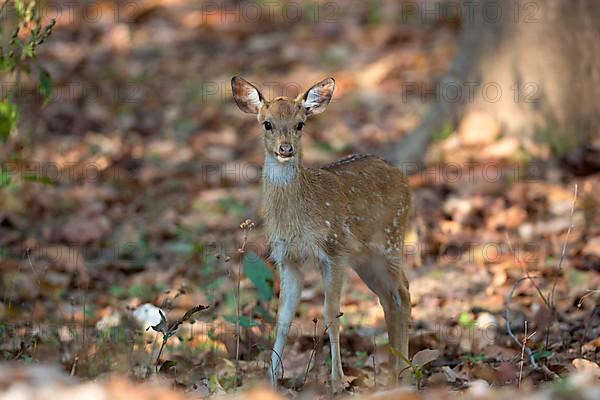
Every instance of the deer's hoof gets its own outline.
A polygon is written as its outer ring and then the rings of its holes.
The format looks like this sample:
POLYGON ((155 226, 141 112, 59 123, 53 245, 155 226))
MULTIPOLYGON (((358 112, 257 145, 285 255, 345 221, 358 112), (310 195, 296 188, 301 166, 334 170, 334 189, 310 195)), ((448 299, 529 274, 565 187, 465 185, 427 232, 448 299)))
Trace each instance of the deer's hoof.
POLYGON ((349 386, 346 381, 343 377, 340 379, 332 380, 331 385, 332 392, 335 394, 345 392, 348 388, 349 386))

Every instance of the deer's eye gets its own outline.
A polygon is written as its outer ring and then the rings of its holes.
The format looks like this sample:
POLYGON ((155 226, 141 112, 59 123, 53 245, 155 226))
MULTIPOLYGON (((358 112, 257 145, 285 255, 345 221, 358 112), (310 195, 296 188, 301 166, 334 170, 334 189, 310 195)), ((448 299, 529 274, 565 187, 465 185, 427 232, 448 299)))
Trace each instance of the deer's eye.
POLYGON ((265 121, 263 124, 265 129, 269 131, 272 130, 272 125, 269 121, 265 121))
POLYGON ((304 122, 299 122, 297 125, 296 129, 297 131, 301 131, 302 130, 304 126, 304 122))

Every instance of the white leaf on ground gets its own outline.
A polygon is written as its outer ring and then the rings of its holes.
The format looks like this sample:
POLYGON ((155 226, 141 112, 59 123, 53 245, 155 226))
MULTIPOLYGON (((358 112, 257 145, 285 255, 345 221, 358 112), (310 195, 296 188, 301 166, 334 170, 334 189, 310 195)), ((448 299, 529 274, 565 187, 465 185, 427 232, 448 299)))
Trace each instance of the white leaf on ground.
POLYGON ((145 330, 152 326, 158 325, 161 321, 161 317, 160 313, 161 309, 149 303, 145 303, 136 308, 133 312, 133 316, 136 321, 145 330))

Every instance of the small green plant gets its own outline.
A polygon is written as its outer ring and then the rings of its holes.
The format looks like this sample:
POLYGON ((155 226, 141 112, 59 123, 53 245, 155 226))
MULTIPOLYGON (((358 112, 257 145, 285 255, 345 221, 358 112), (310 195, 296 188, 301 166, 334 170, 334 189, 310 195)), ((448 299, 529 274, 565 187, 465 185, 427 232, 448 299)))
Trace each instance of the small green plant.
POLYGON ((551 351, 546 349, 543 346, 533 352, 533 357, 536 361, 540 361, 544 359, 548 358, 554 355, 554 352, 551 351))
POLYGON ((468 354, 466 357, 466 358, 470 363, 474 364, 478 364, 484 362, 486 358, 485 354, 477 354, 479 355, 468 354))
MULTIPOLYGON (((251 318, 247 316, 241 315, 239 318, 239 325, 244 328, 250 328, 258 325, 257 324, 252 318, 251 318)), ((236 315, 230 314, 226 315, 222 317, 227 321, 233 324, 237 324, 237 320, 236 315)))
MULTIPOLYGON (((4 164, 3 164, 1 165, 0 166, 0 189, 2 189, 11 186, 12 182, 13 182, 12 177, 10 173, 6 168, 4 164)), ((0 119, 2 118, 0 115, 0 119)))
POLYGON ((417 390, 420 390, 423 378, 424 378, 424 366, 435 360, 439 357, 440 353, 438 350, 430 349, 425 349, 420 351, 413 356, 412 360, 410 360, 402 354, 399 350, 394 348, 390 346, 390 350, 392 354, 401 359, 406 363, 407 363, 412 372, 415 379, 416 385, 417 390))
MULTIPOLYGON (((38 49, 51 34, 56 21, 52 19, 48 24, 43 22, 35 1, 15 0, 4 0, 0 6, 0 18, 2 22, 0 26, 0 78, 6 85, 10 85, 0 99, 0 145, 6 143, 17 127, 19 120, 18 94, 21 90, 21 79, 23 74, 30 76, 37 70, 37 78, 32 78, 33 82, 37 84, 45 106, 50 97, 52 89, 52 80, 47 70, 36 66, 35 62, 38 49), (8 7, 12 7, 14 12, 6 12, 8 7)), ((0 190, 15 187, 16 182, 4 168, 5 160, 0 157, 0 190)), ((50 183, 42 179, 40 183, 50 183)))
MULTIPOLYGON (((14 129, 18 120, 18 111, 16 106, 7 100, 0 102, 0 141, 3 142, 7 140, 10 134, 14 129)), ((0 183, 0 188, 4 180, 2 178, 2 183, 0 183)))
POLYGON ((266 302, 270 301, 273 296, 274 277, 272 272, 263 259, 253 252, 248 252, 244 258, 243 267, 244 274, 249 278, 256 288, 260 299, 266 302))
POLYGON ((440 130, 434 133, 432 139, 437 142, 437 141, 441 141, 446 139, 450 137, 454 130, 453 125, 450 121, 446 121, 440 130))
MULTIPOLYGON (((12 1, 4 1, 0 9, 0 17, 4 20, 0 28, 0 35, 5 35, 10 29, 10 42, 0 47, 0 73, 14 75, 14 82, 18 93, 22 74, 31 75, 35 67, 34 62, 37 55, 37 50, 51 34, 56 21, 52 19, 47 25, 43 22, 35 1, 16 0, 12 1), (15 11, 9 19, 5 13, 5 9, 11 5, 15 11)), ((2 98, 0 104, 0 141, 5 141, 16 126, 19 114, 13 92, 12 98, 2 98)), ((50 97, 52 88, 52 80, 48 71, 40 67, 38 71, 37 81, 40 93, 46 103, 50 97)))
MULTIPOLYGON (((12 31, 8 48, 0 47, 0 71, 5 72, 17 72, 22 71, 27 73, 31 73, 31 68, 30 61, 35 59, 37 49, 51 34, 56 21, 54 18, 48 24, 44 24, 40 15, 35 1, 13 0, 15 1, 5 1, 0 9, 0 14, 3 14, 6 7, 12 4, 15 11, 15 20, 10 22, 16 27, 12 31)), ((48 72, 41 68, 39 75, 42 94, 49 94, 48 90, 51 84, 48 72)), ((5 26, 10 26, 10 23, 0 27, 0 34, 4 34, 5 26)))
POLYGON ((472 319, 471 315, 467 312, 464 312, 460 315, 458 323, 464 328, 468 329, 472 329, 476 326, 477 322, 476 321, 472 319))
POLYGON ((577 136, 563 131, 547 129, 548 130, 538 131, 534 136, 537 141, 548 145, 551 152, 555 157, 560 157, 565 155, 575 147, 577 143, 577 136))

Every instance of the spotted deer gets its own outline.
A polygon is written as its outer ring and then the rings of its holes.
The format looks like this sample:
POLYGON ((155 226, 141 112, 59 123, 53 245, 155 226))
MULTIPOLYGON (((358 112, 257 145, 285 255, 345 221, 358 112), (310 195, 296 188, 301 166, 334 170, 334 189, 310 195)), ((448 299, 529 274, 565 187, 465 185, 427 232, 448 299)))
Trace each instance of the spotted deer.
MULTIPOLYGON (((342 390, 346 384, 342 367, 339 338, 340 299, 345 265, 351 265, 368 287, 377 295, 384 310, 390 345, 408 359, 408 334, 411 306, 408 280, 402 265, 402 252, 411 200, 410 192, 406 177, 401 171, 380 158, 372 155, 353 155, 319 168, 307 168, 302 165, 302 149, 301 140, 306 119, 325 110, 333 95, 335 84, 333 77, 322 80, 296 98, 278 97, 271 101, 266 100, 255 86, 240 77, 233 77, 232 88, 235 101, 242 111, 256 115, 264 130, 264 147, 265 157, 262 175, 265 219, 271 250, 271 257, 278 267, 281 284, 275 343, 272 355, 270 374, 271 382, 276 385, 282 370, 283 351, 289 329, 300 299, 306 264, 317 264, 321 270, 324 288, 324 321, 329 336, 332 366, 331 382, 334 392, 342 390)), ((401 372, 404 379, 408 368, 404 360, 390 352, 390 365, 392 369, 392 383, 396 382, 401 372)))

